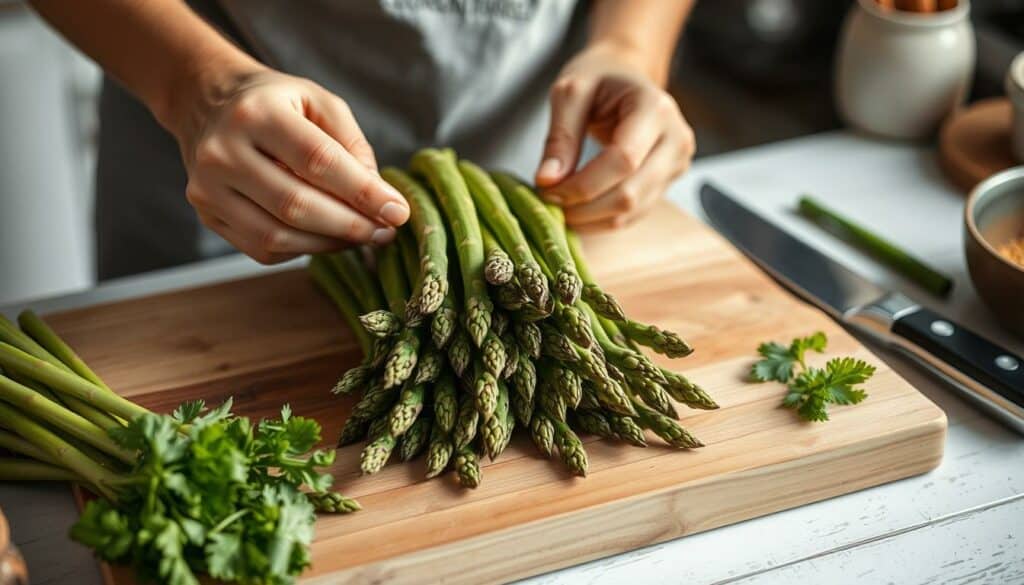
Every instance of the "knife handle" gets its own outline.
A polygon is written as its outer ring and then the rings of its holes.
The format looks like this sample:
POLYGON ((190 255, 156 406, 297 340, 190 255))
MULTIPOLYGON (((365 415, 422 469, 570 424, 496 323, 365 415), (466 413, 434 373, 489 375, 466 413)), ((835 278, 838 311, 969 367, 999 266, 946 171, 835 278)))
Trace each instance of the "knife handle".
POLYGON ((970 330, 926 308, 920 308, 896 319, 891 329, 894 334, 911 344, 907 349, 930 362, 948 375, 984 397, 1002 404, 1011 410, 1024 412, 1024 358, 996 345, 970 330), (917 349, 922 350, 940 362, 921 354, 917 349), (997 394, 1002 400, 995 398, 991 393, 997 394), (1006 405, 1005 401, 1012 402, 1014 406, 1006 405))

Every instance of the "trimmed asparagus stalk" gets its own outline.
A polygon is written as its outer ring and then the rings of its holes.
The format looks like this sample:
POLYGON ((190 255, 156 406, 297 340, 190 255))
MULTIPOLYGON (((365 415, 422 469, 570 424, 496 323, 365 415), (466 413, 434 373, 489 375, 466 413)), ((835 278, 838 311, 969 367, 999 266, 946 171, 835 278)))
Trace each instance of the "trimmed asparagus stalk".
POLYGON ((579 300, 582 289, 582 282, 572 259, 561 228, 546 209, 544 204, 531 189, 508 174, 496 173, 492 176, 513 211, 524 222, 526 231, 539 248, 554 277, 555 289, 561 301, 567 305, 573 305, 579 300))
POLYGON ((420 270, 419 275, 412 288, 412 301, 421 315, 429 315, 434 313, 440 308, 449 288, 448 273, 447 234, 441 214, 432 197, 425 187, 410 175, 398 169, 389 167, 381 170, 381 176, 398 190, 407 200, 410 206, 410 225, 417 242, 420 261, 420 270))
POLYGON ((480 226, 469 190, 456 164, 454 152, 431 149, 423 149, 414 155, 411 163, 412 169, 427 178, 437 196, 456 242, 456 248, 462 275, 466 326, 472 340, 479 348, 490 326, 492 307, 484 278, 484 251, 480 226))
POLYGON ((3 402, 0 402, 0 423, 46 452, 50 460, 75 473, 89 483, 90 487, 109 500, 116 501, 116 495, 110 486, 116 482, 117 476, 104 468, 78 449, 22 412, 3 402))
POLYGON ((0 343, 0 367, 28 377, 63 395, 69 395, 92 404, 112 414, 128 420, 149 412, 144 408, 125 399, 116 394, 107 391, 76 375, 30 355, 6 343, 0 343))
POLYGON ((548 284, 530 250, 527 238, 514 214, 513 214, 500 190, 491 177, 481 168, 467 161, 460 161, 459 169, 466 182, 478 212, 493 232, 495 237, 512 259, 515 269, 515 275, 526 294, 535 303, 543 305, 548 297, 548 284))

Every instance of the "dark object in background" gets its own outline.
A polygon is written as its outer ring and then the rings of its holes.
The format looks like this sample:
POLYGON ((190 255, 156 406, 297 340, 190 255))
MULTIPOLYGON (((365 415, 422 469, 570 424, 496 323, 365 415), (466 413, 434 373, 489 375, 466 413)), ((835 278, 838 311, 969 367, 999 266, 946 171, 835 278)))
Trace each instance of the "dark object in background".
POLYGON ((696 4, 686 32, 686 46, 700 57, 732 76, 747 83, 775 86, 818 81, 829 74, 836 40, 843 18, 851 4, 850 0, 715 0, 696 4))

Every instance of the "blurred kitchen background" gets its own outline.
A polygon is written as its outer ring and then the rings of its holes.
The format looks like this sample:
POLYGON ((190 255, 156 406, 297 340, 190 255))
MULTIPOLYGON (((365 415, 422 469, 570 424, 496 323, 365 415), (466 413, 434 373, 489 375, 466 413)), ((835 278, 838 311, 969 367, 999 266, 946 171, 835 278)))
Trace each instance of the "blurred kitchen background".
MULTIPOLYGON (((44 25, 22 2, 0 0, 0 304, 83 289, 94 284, 92 217, 94 146, 97 127, 95 103, 100 83, 99 70, 44 25)), ((699 157, 840 127, 834 106, 832 65, 840 27, 851 0, 705 0, 698 2, 679 50, 672 91, 696 131, 699 157)), ((1013 56, 1024 49, 1024 0, 972 0, 972 16, 977 42, 977 64, 970 100, 1001 94, 1003 77, 1013 56)))

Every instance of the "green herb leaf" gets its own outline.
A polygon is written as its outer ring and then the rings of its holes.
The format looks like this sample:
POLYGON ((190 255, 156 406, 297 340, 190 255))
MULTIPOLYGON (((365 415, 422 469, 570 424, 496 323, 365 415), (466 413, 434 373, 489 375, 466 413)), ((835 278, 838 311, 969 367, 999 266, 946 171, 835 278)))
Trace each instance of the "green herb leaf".
POLYGON ((760 345, 757 350, 764 359, 757 361, 752 367, 750 374, 751 378, 759 382, 776 381, 787 383, 792 376, 795 360, 787 347, 774 342, 767 342, 760 345))

